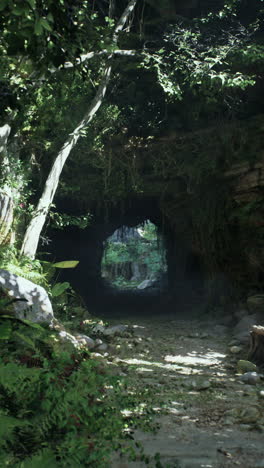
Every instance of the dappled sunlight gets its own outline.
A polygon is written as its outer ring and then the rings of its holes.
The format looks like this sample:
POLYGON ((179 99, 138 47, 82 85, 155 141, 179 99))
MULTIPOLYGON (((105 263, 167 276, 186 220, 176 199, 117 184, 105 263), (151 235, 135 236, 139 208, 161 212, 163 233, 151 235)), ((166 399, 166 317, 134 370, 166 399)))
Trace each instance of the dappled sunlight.
MULTIPOLYGON (((120 360, 120 361, 130 365, 138 365, 151 366, 155 368, 159 368, 166 369, 173 371, 178 370, 176 371, 181 371, 182 367, 177 365, 165 364, 161 362, 154 362, 133 358, 129 359, 124 359, 120 360)), ((139 371, 140 370, 149 371, 149 369, 140 367, 135 370, 139 371)))
MULTIPOLYGON (((163 357, 161 361, 159 360, 152 359, 151 355, 152 355, 151 351, 145 349, 145 354, 141 353, 136 357, 123 357, 121 361, 129 365, 136 366, 134 371, 141 372, 146 372, 147 373, 154 372, 159 369, 175 374, 175 378, 179 374, 184 375, 197 374, 201 374, 204 372, 204 368, 210 368, 217 366, 219 371, 227 355, 208 348, 203 352, 193 350, 185 353, 172 355, 173 354, 168 354, 163 357)), ((183 351, 182 346, 177 351, 182 352, 183 351)), ((218 376, 220 376, 221 372, 218 372, 218 376)))
POLYGON ((203 354, 199 353, 196 351, 192 351, 186 354, 185 356, 181 355, 166 355, 164 359, 166 362, 183 364, 184 365, 196 365, 211 366, 220 365, 226 356, 223 354, 209 350, 203 354))

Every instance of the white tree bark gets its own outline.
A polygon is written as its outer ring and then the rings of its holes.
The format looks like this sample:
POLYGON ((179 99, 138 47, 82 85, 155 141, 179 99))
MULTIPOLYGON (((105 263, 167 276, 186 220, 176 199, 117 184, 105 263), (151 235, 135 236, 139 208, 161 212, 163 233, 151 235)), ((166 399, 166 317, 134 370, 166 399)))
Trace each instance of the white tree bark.
MULTIPOLYGON (((63 167, 71 151, 77 143, 83 129, 87 127, 100 107, 106 92, 107 86, 109 82, 112 68, 111 63, 112 56, 110 53, 106 66, 103 77, 96 94, 83 119, 75 129, 69 136, 59 152, 54 162, 45 184, 43 192, 36 209, 32 216, 31 220, 25 234, 21 250, 21 255, 25 255, 34 259, 37 249, 40 235, 44 225, 48 213, 56 192, 63 167)), ((128 18, 136 6, 137 0, 130 0, 127 6, 119 20, 114 31, 113 38, 113 42, 117 44, 118 34, 124 27, 128 18)))
POLYGON ((10 166, 8 157, 7 152, 7 143, 9 135, 11 130, 10 126, 7 124, 0 128, 0 155, 1 177, 3 182, 0 191, 0 245, 10 243, 11 239, 11 233, 13 221, 13 208, 12 191, 5 180, 10 172, 10 166))
POLYGON ((10 171, 10 167, 8 158, 7 153, 7 143, 8 139, 11 129, 9 125, 5 124, 4 126, 0 127, 0 154, 1 172, 1 176, 6 176, 10 171))

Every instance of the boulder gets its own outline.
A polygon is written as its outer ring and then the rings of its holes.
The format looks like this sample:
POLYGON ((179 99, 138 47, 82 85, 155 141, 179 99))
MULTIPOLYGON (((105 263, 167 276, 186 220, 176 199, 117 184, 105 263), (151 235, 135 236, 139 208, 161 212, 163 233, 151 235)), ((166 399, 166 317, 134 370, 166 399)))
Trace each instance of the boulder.
POLYGON ((247 343, 249 342, 250 334, 251 327, 257 322, 257 318, 255 314, 251 314, 253 315, 248 315, 243 317, 237 324, 234 328, 233 330, 233 334, 236 339, 241 343, 247 343))
POLYGON ((253 363, 249 361, 245 360, 239 360, 237 364, 237 365, 238 372, 243 372, 241 373, 250 372, 254 372, 257 370, 257 366, 253 363))
POLYGON ((75 348, 78 348, 80 345, 77 339, 72 335, 65 331, 60 331, 59 333, 59 337, 62 342, 68 343, 72 344, 75 348))
POLYGON ((21 319, 27 319, 33 322, 43 322, 50 323, 53 321, 54 317, 52 306, 47 293, 44 288, 24 278, 14 274, 6 270, 0 269, 0 286, 11 299, 23 299, 23 301, 16 301, 12 303, 15 315, 21 319))
POLYGON ((241 381, 250 385, 254 385, 258 384, 261 380, 261 376, 256 372, 247 372, 241 376, 240 375, 240 379, 241 381))
POLYGON ((95 341, 91 338, 87 336, 82 334, 79 334, 75 336, 76 340, 82 345, 85 345, 88 349, 92 349, 96 347, 96 345, 95 341))

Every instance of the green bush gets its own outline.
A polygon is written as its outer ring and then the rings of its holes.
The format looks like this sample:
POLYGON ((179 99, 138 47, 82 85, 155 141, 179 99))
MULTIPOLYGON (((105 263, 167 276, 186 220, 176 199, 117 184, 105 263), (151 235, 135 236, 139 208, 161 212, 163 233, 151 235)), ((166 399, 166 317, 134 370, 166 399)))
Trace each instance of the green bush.
MULTIPOLYGON (((148 425, 148 419, 133 413, 143 400, 126 391, 126 384, 118 377, 110 375, 105 365, 93 359, 87 351, 78 351, 74 350, 62 351, 62 346, 57 342, 53 332, 36 324, 2 315, 0 320, 3 324, 8 322, 12 330, 9 340, 2 338, 0 344, 0 465, 23 468, 52 467, 88 467, 101 468, 109 466, 109 458, 114 450, 121 449, 131 435, 130 429, 140 422, 148 425), (122 415, 125 409, 132 410, 129 421, 122 415)), ((129 445, 133 455, 133 441, 129 445)))

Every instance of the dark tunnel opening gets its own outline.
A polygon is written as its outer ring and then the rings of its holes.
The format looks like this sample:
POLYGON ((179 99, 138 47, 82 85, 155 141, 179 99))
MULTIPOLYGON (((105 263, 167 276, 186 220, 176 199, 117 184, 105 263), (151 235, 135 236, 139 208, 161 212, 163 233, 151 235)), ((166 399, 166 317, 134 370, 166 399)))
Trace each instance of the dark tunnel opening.
MULTIPOLYGON (((52 247, 52 253, 57 261, 66 260, 80 260, 77 269, 63 271, 60 276, 60 281, 69 281, 74 289, 79 293, 91 313, 104 315, 117 313, 122 314, 129 310, 135 313, 147 312, 151 313, 164 311, 164 307, 171 308, 173 313, 177 313, 178 307, 182 307, 186 301, 190 303, 198 297, 202 299, 204 292, 205 275, 199 255, 193 252, 189 236, 185 237, 177 234, 177 227, 173 229, 161 213, 158 200, 152 198, 148 200, 143 199, 133 200, 122 210, 118 207, 113 207, 107 214, 95 213, 91 224, 87 228, 82 229, 72 226, 62 231, 56 231, 52 233, 53 242, 52 247), (156 238, 162 261, 154 276, 147 274, 140 283, 147 281, 147 287, 139 288, 140 282, 131 287, 111 283, 106 273, 105 251, 107 240, 122 234, 122 230, 138 232, 145 224, 154 226, 158 233, 156 238)), ((131 281, 131 277, 126 280, 131 281)))

